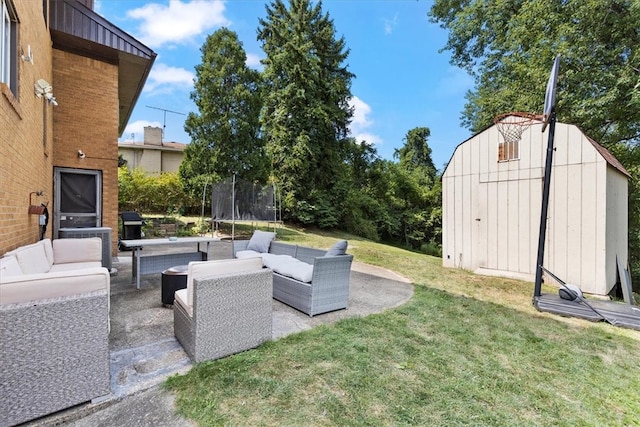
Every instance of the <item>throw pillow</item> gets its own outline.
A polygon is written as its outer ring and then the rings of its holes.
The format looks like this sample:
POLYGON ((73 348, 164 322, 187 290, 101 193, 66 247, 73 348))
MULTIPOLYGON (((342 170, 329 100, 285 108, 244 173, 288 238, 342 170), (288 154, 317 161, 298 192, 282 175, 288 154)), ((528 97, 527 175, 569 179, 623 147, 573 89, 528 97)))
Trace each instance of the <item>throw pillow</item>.
POLYGON ((250 239, 246 249, 251 250, 262 253, 268 253, 271 242, 276 236, 274 232, 264 232, 256 229, 250 239))
POLYGON ((330 248, 329 249, 325 255, 326 256, 332 256, 345 255, 348 244, 347 240, 342 240, 337 242, 330 248))

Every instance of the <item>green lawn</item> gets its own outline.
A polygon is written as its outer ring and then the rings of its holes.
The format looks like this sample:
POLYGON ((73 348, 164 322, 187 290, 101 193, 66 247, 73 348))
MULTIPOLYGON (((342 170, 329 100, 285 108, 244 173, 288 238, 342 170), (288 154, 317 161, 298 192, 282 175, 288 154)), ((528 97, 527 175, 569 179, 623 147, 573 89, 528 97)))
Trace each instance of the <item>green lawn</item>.
POLYGON ((533 284, 507 279, 477 276, 465 271, 442 268, 440 259, 344 235, 311 233, 286 228, 279 231, 279 239, 327 249, 337 238, 347 238, 356 260, 389 268, 411 279, 417 287, 413 298, 403 306, 364 318, 349 319, 332 326, 324 326, 267 343, 256 349, 222 359, 197 365, 187 375, 170 377, 165 386, 177 394, 178 411, 202 425, 262 425, 269 426, 334 425, 359 426, 381 425, 594 426, 640 426, 640 332, 537 312, 531 303, 533 284))

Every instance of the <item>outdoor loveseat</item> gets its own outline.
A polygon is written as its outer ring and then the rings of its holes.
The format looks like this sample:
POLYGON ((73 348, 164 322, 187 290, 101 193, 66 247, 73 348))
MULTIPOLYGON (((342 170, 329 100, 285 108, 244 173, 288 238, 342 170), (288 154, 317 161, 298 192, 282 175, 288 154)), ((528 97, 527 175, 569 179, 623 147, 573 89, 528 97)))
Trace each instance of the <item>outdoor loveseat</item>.
POLYGON ((239 258, 261 257, 264 266, 273 270, 273 298, 312 316, 348 307, 350 274, 353 255, 346 254, 347 241, 338 241, 329 251, 274 241, 275 233, 256 231, 250 240, 234 240, 233 245, 234 257, 239 258))
POLYGON ((11 251, 0 258, 0 367, 0 426, 15 425, 108 395, 110 390, 109 350, 108 346, 109 326, 109 294, 110 278, 109 271, 101 266, 102 242, 100 238, 57 239, 52 242, 48 239, 11 251))

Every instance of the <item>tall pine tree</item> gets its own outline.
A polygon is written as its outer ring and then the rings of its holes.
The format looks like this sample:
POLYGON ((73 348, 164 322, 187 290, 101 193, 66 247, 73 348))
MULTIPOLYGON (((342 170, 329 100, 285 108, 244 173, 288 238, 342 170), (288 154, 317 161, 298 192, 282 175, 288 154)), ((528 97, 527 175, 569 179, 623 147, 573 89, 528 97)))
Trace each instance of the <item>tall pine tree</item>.
POLYGON ((321 1, 313 6, 309 0, 292 0, 288 9, 281 0, 276 0, 266 8, 267 16, 259 21, 258 38, 266 55, 264 72, 265 88, 261 118, 266 145, 272 161, 274 175, 282 187, 285 212, 291 219, 324 227, 337 225, 341 215, 340 202, 344 196, 345 162, 349 153, 348 127, 353 113, 348 104, 351 94, 351 80, 354 76, 344 64, 349 53, 343 38, 336 39, 333 21, 327 15, 323 15, 321 1))

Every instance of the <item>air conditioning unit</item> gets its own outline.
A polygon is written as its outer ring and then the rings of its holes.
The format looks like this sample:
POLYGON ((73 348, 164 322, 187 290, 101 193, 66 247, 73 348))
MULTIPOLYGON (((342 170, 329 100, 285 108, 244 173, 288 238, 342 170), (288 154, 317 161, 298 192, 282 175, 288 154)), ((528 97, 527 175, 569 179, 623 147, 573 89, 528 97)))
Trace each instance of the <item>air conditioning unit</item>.
POLYGON ((102 240, 102 266, 111 271, 112 267, 112 258, 111 254, 112 248, 111 241, 111 228, 107 227, 89 227, 85 228, 59 228, 58 238, 77 238, 100 237, 102 240))

